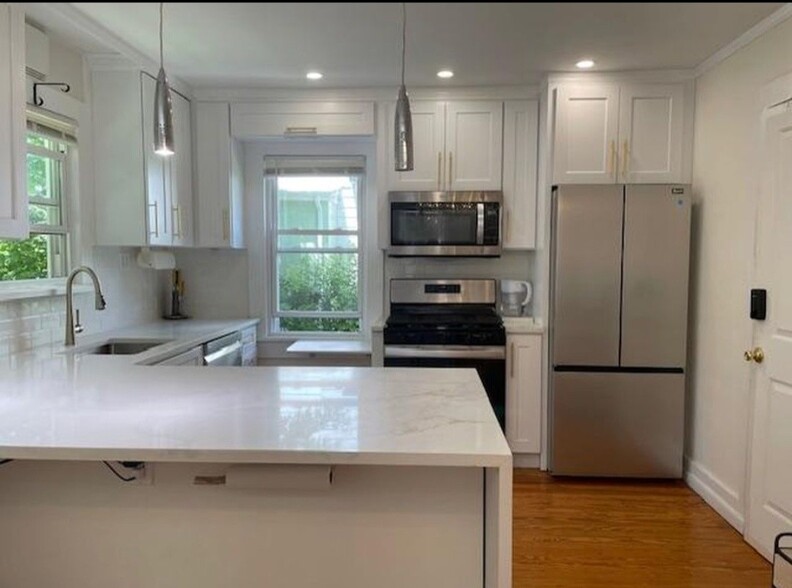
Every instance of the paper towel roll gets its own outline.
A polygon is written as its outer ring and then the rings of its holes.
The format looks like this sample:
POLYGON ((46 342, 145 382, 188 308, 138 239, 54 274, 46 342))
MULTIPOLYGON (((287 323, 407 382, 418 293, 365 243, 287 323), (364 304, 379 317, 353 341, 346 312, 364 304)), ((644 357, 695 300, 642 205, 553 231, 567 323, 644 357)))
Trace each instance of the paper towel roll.
POLYGON ((226 487, 235 489, 256 490, 313 490, 328 489, 332 486, 333 474, 333 466, 313 465, 248 464, 250 465, 235 465, 228 469, 225 477, 226 487))
POLYGON ((138 253, 137 258, 137 262, 139 266, 150 269, 163 270, 176 269, 176 264, 175 256, 172 252, 166 251, 153 251, 147 248, 143 248, 138 253))

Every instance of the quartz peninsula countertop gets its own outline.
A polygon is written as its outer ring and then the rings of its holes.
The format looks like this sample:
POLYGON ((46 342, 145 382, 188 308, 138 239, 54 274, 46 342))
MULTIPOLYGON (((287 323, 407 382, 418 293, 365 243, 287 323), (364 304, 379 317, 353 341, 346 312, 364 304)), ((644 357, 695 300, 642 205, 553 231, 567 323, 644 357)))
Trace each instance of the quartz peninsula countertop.
MULTIPOLYGON (((278 367, 173 367, 146 365, 207 339, 256 324, 252 321, 156 323, 96 336, 96 341, 111 338, 170 339, 167 344, 136 356, 102 356, 65 352, 60 345, 21 355, 0 369, 0 458, 56 460, 129 460, 171 462, 298 463, 501 467, 511 462, 511 453, 474 369, 278 367)), ((96 342, 78 340, 77 351, 96 342)))

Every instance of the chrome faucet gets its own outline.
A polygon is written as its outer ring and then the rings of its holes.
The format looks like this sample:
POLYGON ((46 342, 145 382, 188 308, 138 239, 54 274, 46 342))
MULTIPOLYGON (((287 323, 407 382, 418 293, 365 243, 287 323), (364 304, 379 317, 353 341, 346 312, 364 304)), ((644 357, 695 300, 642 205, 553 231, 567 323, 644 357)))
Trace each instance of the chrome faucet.
POLYGON ((79 273, 84 272, 88 274, 92 281, 95 293, 95 308, 100 311, 105 309, 106 305, 98 278, 96 274, 90 267, 84 266, 80 266, 72 271, 67 278, 66 287, 66 315, 65 346, 71 346, 75 345, 75 333, 82 332, 83 328, 79 323, 79 310, 77 310, 77 323, 75 326, 73 307, 73 284, 74 280, 79 273))

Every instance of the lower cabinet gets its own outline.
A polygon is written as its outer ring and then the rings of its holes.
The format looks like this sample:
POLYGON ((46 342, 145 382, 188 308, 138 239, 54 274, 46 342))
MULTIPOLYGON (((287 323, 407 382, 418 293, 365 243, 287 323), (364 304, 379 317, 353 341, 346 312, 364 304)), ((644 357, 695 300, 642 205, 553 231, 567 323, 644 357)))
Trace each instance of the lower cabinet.
POLYGON ((242 330, 241 334, 242 352, 242 366, 257 366, 257 341, 256 326, 242 330))
POLYGON ((515 334, 507 336, 506 380, 506 437, 511 449, 515 453, 539 454, 541 450, 541 410, 542 334, 515 334))
POLYGON ((198 346, 187 351, 160 362, 156 365, 167 366, 203 366, 203 350, 202 346, 198 346))

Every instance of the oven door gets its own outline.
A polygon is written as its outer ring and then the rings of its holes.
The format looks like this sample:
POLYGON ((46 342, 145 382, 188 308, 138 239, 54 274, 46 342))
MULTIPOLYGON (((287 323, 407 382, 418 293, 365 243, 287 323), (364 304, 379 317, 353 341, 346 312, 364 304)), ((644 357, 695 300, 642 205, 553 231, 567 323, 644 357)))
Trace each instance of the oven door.
POLYGON ((505 432, 505 348, 500 346, 480 347, 433 348, 429 346, 417 347, 399 346, 386 346, 384 361, 385 367, 471 368, 476 369, 501 427, 505 432))

